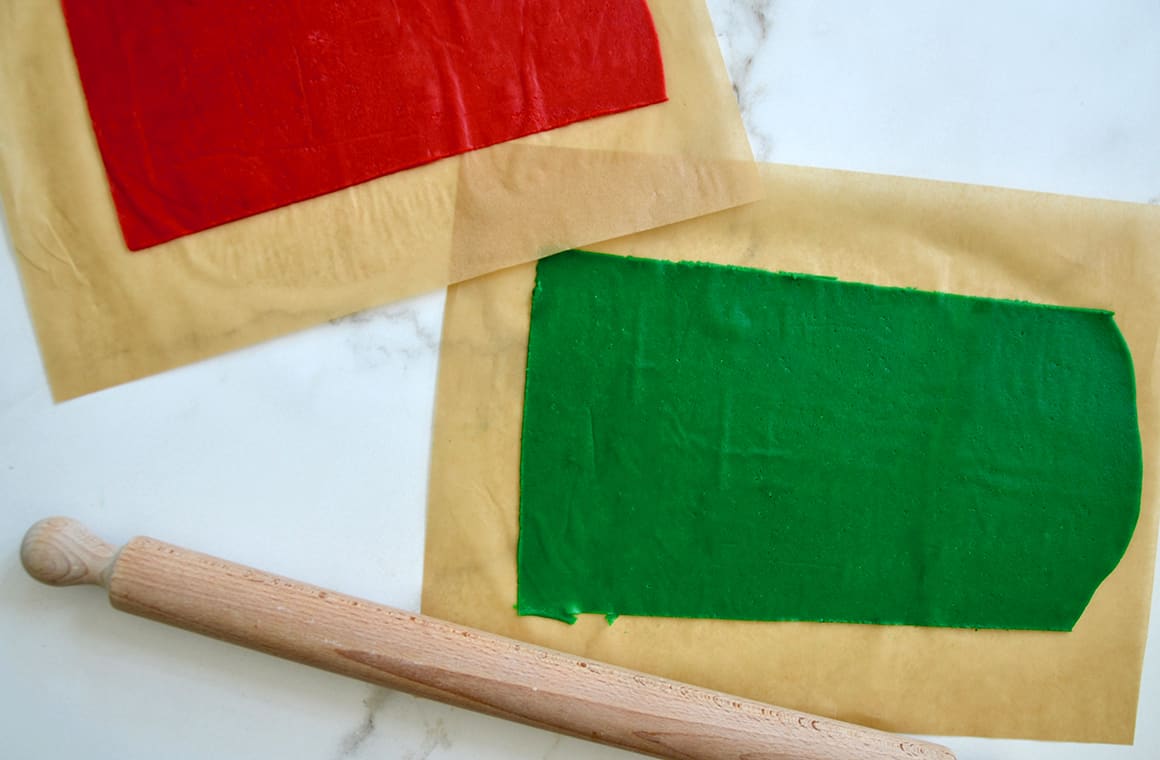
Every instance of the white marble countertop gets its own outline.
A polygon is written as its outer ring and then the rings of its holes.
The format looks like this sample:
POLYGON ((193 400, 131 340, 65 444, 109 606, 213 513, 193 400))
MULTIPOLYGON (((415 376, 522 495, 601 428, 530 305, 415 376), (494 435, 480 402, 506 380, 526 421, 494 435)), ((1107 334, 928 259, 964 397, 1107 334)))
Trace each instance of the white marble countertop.
MULTIPOLYGON (((113 612, 96 589, 49 589, 28 579, 18 564, 17 545, 26 527, 41 516, 63 512, 83 519, 117 543, 142 533, 377 601, 417 610, 421 578, 428 449, 443 295, 431 294, 150 379, 56 406, 51 401, 9 250, 0 257, 0 755, 7 758, 260 758, 611 758, 631 755, 378 689, 113 612)), ((1160 5, 1152 0, 1097 2, 1011 2, 714 0, 710 4, 758 159, 962 181, 1160 204, 1160 5)), ((962 758, 1160 758, 1160 626, 1154 616, 1144 673, 1136 747, 1080 745, 945 738, 962 758)))

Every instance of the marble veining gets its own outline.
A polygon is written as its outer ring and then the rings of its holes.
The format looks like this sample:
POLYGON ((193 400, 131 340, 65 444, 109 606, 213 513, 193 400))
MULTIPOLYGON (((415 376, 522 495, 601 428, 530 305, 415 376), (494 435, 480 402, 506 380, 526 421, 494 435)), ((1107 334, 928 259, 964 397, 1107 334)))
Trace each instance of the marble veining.
POLYGON ((403 755, 403 760, 426 760, 438 749, 447 749, 451 747, 451 740, 448 734, 447 728, 442 718, 436 718, 435 720, 424 725, 425 735, 423 740, 418 748, 412 751, 406 751, 403 755))
POLYGON ((364 367, 373 368, 388 362, 399 360, 406 362, 430 357, 438 353, 442 320, 442 294, 431 294, 329 320, 330 325, 340 330, 349 349, 364 367))
POLYGON ((355 756, 358 751, 375 730, 376 726, 376 716, 386 705, 392 696, 397 696, 396 692, 380 687, 373 687, 370 694, 363 700, 364 712, 362 719, 358 726, 341 738, 339 751, 336 756, 336 760, 341 760, 355 756))
POLYGON ((452 708, 418 699, 402 693, 379 687, 372 687, 362 702, 363 708, 360 723, 340 738, 337 752, 332 755, 333 760, 349 760, 355 758, 382 757, 383 745, 392 747, 393 756, 405 760, 426 760, 435 753, 452 747, 452 741, 445 718, 446 713, 454 714, 452 708), (391 735, 398 721, 404 721, 410 726, 421 724, 422 732, 409 731, 406 737, 391 735))
MULTIPOLYGON (((284 760, 533 760, 629 760, 633 755, 276 662, 259 667, 229 648, 195 648, 186 634, 157 631, 149 621, 122 620, 104 602, 77 589, 47 590, 26 578, 14 552, 27 525, 49 513, 69 512, 118 540, 142 532, 398 606, 416 608, 421 583, 431 399, 441 330, 442 292, 334 320, 330 325, 56 406, 49 396, 7 237, 0 234, 0 530, 0 734, 4 757, 115 760, 278 757, 284 760), (117 635, 93 635, 94 621, 117 635)), ((1160 46, 1160 6, 1153 0, 1071 4, 902 0, 887 4, 842 0, 707 0, 756 158, 1149 202, 1160 207, 1160 46)), ((948 738, 964 760, 1140 760, 1160 756, 1160 722, 1141 717, 1134 748, 948 738)), ((1160 714, 1160 615, 1154 614, 1140 705, 1140 716, 1160 714)))
POLYGON ((564 739, 563 735, 557 735, 546 749, 541 756, 541 760, 552 760, 555 756, 555 754, 562 744, 564 739))
POLYGON ((731 3, 713 3, 710 7, 718 38, 724 54, 734 91, 755 157, 759 161, 772 161, 774 146, 773 133, 761 119, 755 117, 757 108, 767 100, 769 78, 765 76, 762 61, 772 30, 775 0, 741 0, 731 3))

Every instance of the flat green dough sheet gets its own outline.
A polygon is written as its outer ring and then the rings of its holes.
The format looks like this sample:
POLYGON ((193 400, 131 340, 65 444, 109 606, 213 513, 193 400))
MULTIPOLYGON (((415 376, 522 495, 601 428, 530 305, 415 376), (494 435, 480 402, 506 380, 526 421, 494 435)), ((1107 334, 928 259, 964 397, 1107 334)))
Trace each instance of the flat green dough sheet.
POLYGON ((1125 550, 1139 514, 1143 466, 1131 358, 1111 313, 886 287, 709 264, 656 261, 572 251, 540 261, 533 298, 522 441, 517 611, 571 621, 580 613, 763 620, 807 620, 982 628, 1070 630, 1125 550))

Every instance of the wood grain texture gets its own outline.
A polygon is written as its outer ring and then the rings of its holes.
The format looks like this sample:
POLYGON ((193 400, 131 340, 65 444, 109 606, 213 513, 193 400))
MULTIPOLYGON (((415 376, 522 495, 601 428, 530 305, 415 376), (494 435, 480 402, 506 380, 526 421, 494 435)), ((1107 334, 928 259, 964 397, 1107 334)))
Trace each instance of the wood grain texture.
POLYGON ((27 573, 36 580, 49 585, 64 586, 85 584, 104 585, 115 554, 115 548, 92 533, 81 523, 66 517, 51 517, 39 521, 28 530, 21 544, 21 561, 27 573))
POLYGON ((651 755, 687 760, 732 758, 750 760, 868 758, 953 758, 952 752, 940 746, 821 717, 775 707, 577 657, 343 595, 147 538, 136 538, 122 549, 108 578, 109 598, 117 609, 329 671, 518 722, 651 755))

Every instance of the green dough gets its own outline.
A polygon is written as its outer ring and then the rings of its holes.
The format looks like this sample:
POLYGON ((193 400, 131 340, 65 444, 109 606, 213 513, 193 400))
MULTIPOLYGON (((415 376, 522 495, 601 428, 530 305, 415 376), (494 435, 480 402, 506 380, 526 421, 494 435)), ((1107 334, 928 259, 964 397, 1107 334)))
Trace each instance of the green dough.
POLYGON ((987 628, 1069 630, 1126 549, 1140 510, 1142 463, 1131 356, 1110 312, 926 292, 708 264, 663 262, 572 251, 540 261, 532 303, 522 446, 517 611, 572 622, 578 613, 768 620, 806 620, 987 628))

